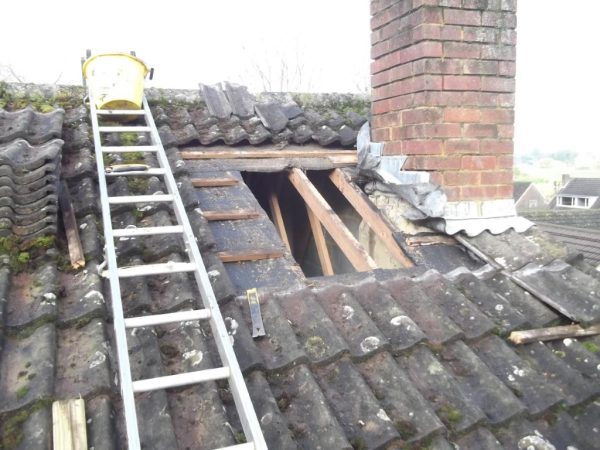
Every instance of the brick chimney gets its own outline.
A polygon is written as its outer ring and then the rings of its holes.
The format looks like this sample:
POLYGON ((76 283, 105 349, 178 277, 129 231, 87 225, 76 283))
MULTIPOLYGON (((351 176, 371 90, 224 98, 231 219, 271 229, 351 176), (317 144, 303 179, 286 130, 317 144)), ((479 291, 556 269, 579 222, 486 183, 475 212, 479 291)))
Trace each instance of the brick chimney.
POLYGON ((512 202, 514 107, 516 45, 516 0, 371 0, 372 82, 372 141, 385 142, 384 155, 408 155, 404 170, 429 171, 432 182, 442 185, 448 197, 447 216, 479 217, 493 214, 493 210, 510 208, 512 202))

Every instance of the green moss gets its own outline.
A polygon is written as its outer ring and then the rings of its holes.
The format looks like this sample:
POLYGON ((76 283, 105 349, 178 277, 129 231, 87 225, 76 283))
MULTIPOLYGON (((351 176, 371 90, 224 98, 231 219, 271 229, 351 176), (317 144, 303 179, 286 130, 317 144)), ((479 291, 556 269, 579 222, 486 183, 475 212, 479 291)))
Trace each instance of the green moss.
POLYGON ((55 240, 55 236, 53 235, 44 235, 46 236, 41 236, 35 239, 29 243, 28 247, 31 248, 48 249, 54 246, 55 240))
POLYGON ((17 257, 17 261, 22 265, 27 264, 30 262, 31 257, 29 253, 27 252, 20 252, 17 257))
POLYGON ((121 133, 120 137, 121 143, 124 146, 129 146, 136 145, 138 141, 138 134, 134 132, 124 132, 126 133, 121 133))
POLYGON ((355 450, 363 450, 367 449, 367 445, 362 437, 354 437, 350 442, 350 443, 355 450))
POLYGON ((144 217, 144 213, 139 209, 138 208, 134 208, 132 211, 133 216, 138 220, 140 220, 144 217))
POLYGON ((436 412, 439 417, 446 423, 456 423, 461 421, 463 417, 461 411, 449 404, 445 404, 439 408, 436 412))
POLYGON ((148 189, 149 180, 145 177, 128 177, 127 182, 128 187, 129 191, 133 194, 145 194, 148 189))
MULTIPOLYGON (((142 152, 130 152, 126 153, 123 153, 122 158, 124 164, 142 164, 144 163, 143 154, 142 152)), ((131 144, 126 144, 129 145, 131 144)))
POLYGON ((115 163, 115 159, 114 155, 106 153, 104 153, 103 156, 103 160, 104 166, 109 166, 115 163))
POLYGON ((320 358, 326 354, 327 348, 323 339, 319 336, 310 336, 304 346, 305 351, 313 358, 320 358))
POLYGON ((2 434, 0 438, 0 449, 7 450, 17 448, 22 441, 23 437, 22 428, 22 424, 34 413, 47 406, 49 402, 46 400, 39 400, 29 408, 5 416, 3 419, 4 424, 2 428, 2 434))
POLYGON ((23 270, 25 266, 29 263, 30 259, 29 253, 21 251, 19 238, 13 236, 9 236, 7 237, 0 237, 0 255, 4 255, 8 257, 8 263, 11 268, 12 269, 17 272, 23 270))
POLYGON ((595 343, 588 341, 587 342, 583 342, 582 344, 588 351, 592 353, 596 353, 599 351, 599 347, 595 343))
POLYGON ((242 444, 247 442, 245 434, 241 431, 239 431, 234 433, 234 437, 237 444, 242 444))
POLYGON ((394 424, 402 439, 405 440, 409 440, 416 435, 418 431, 414 423, 410 421, 402 420, 396 420, 394 424))
POLYGON ((16 391, 16 395, 15 393, 17 399, 21 399, 25 397, 29 391, 29 388, 26 386, 22 386, 16 391))
POLYGON ((561 358, 565 358, 566 357, 566 353, 564 351, 556 350, 558 351, 554 351, 554 354, 559 357, 561 358))

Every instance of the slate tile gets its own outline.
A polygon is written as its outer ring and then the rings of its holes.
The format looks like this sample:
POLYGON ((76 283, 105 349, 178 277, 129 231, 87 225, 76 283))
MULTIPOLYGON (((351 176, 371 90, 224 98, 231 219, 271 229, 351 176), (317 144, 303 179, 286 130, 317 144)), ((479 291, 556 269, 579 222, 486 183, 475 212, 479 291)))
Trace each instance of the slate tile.
POLYGON ((389 347, 386 337, 382 334, 373 322, 352 293, 343 285, 329 287, 322 291, 316 293, 316 299, 324 310, 348 345, 351 355, 355 358, 363 358, 381 349, 385 346, 389 347))
POLYGON ((107 395, 102 395, 86 400, 86 411, 87 431, 88 445, 90 449, 99 450, 113 450, 117 449, 116 441, 116 432, 113 419, 114 413, 110 399, 107 395))
POLYGON ((500 333, 504 335, 515 329, 531 328, 528 321, 520 312, 513 308, 507 300, 491 291, 484 282, 469 274, 464 274, 455 282, 458 289, 468 298, 496 324, 500 333))
POLYGON ((56 347, 55 348, 56 334, 53 324, 47 324, 38 328, 29 336, 24 338, 12 337, 6 337, 0 367, 0 414, 15 411, 27 407, 40 400, 48 400, 52 398, 55 375, 56 347))
POLYGON ((465 396, 485 412, 490 422, 496 424, 504 422, 525 411, 525 406, 488 368, 462 341, 458 341, 444 348, 440 358, 443 364, 458 382, 465 396))
POLYGON ((543 376, 538 373, 527 361, 523 360, 501 339, 496 336, 489 336, 471 346, 477 355, 503 383, 507 385, 513 392, 527 407, 530 415, 539 415, 563 401, 564 397, 561 391, 555 386, 546 382, 543 376))
POLYGON ((369 283, 360 286, 354 291, 357 299, 371 318, 386 337, 391 345, 391 350, 395 355, 426 339, 425 335, 421 330, 399 305, 389 293, 375 283, 369 283))
POLYGON ((111 374, 108 355, 108 341, 106 333, 105 323, 99 319, 93 319, 90 323, 80 328, 72 327, 58 330, 57 353, 56 380, 54 390, 56 398, 61 399, 77 398, 81 396, 86 398, 101 393, 109 393, 111 388, 111 374))
POLYGON ((419 286, 433 301, 437 305, 446 312, 447 316, 463 330, 466 339, 476 339, 490 332, 495 328, 495 324, 472 302, 450 283, 443 278, 438 274, 431 274, 419 281, 419 286))
POLYGON ((34 273, 21 272, 12 277, 11 289, 8 295, 4 318, 6 327, 22 328, 40 321, 54 320, 57 314, 58 274, 56 267, 52 264, 46 264, 35 269, 34 273))
POLYGON ((413 319, 420 329, 424 331, 429 341, 437 345, 449 342, 453 340, 459 339, 463 336, 463 332, 434 301, 418 287, 418 283, 415 283, 407 278, 398 278, 384 282, 383 285, 389 291, 409 317, 413 319))
POLYGON ((348 359, 342 359, 328 366, 313 370, 317 375, 317 380, 324 394, 350 441, 353 446, 361 446, 365 448, 383 448, 392 441, 399 438, 399 434, 391 420, 383 408, 382 409, 374 395, 357 370, 348 359))
POLYGON ((382 352, 358 364, 357 367, 369 385, 375 397, 388 415, 403 441, 407 442, 420 441, 433 434, 446 429, 443 424, 428 403, 412 383, 405 371, 399 367, 389 353, 382 352))
POLYGON ((397 358, 400 365, 407 371, 411 380, 421 393, 431 404, 437 415, 452 432, 467 432, 478 424, 486 420, 486 414, 473 402, 467 398, 454 378, 425 346, 419 344, 410 355, 405 357, 401 356, 397 358))
POLYGON ((498 273, 489 278, 484 278, 483 281, 498 297, 502 298, 525 317, 532 327, 536 328, 548 326, 559 318, 559 315, 545 305, 539 300, 518 286, 504 275, 498 273))
POLYGON ((300 291, 295 293, 274 297, 295 334, 299 344, 314 365, 326 363, 336 358, 341 354, 348 351, 348 347, 345 341, 339 334, 334 324, 310 292, 300 291))
POLYGON ((353 448, 345 435, 344 430, 340 425, 329 405, 327 400, 310 371, 305 365, 301 365, 284 373, 270 376, 269 381, 274 396, 277 401, 277 406, 286 418, 294 440, 300 448, 315 448, 349 450, 353 448))
POLYGON ((293 441, 288 421, 283 414, 279 411, 278 404, 271 391, 268 383, 263 373, 258 371, 254 371, 246 377, 246 384, 266 442, 269 448, 288 450, 296 449, 297 445, 293 441))
POLYGON ((573 406, 586 401, 600 392, 600 385, 596 382, 584 379, 580 372, 571 367, 562 359, 542 343, 539 342, 516 347, 516 351, 522 358, 526 359, 536 368, 539 373, 543 374, 547 381, 559 387, 562 391, 569 406, 573 406))

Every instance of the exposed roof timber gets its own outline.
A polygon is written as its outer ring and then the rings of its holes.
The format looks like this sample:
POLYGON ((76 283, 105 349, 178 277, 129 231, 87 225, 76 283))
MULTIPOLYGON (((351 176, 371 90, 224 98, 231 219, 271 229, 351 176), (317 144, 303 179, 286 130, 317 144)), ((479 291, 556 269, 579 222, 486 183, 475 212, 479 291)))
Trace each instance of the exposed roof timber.
POLYGON ((311 182, 301 170, 297 168, 292 168, 289 173, 289 179, 305 202, 321 223, 326 229, 357 271, 367 271, 377 268, 376 264, 361 244, 356 239, 311 182))
POLYGON ((319 260, 322 268, 323 275, 328 276, 334 275, 333 267, 327 246, 321 223, 320 223, 315 215, 307 204, 307 211, 312 232, 314 237, 319 260))
POLYGON ((394 238, 392 228, 389 223, 358 186, 348 179, 344 173, 339 169, 334 169, 330 174, 330 178, 333 183, 349 202, 368 225, 384 243, 395 259, 404 267, 414 267, 413 263, 401 249, 394 238))

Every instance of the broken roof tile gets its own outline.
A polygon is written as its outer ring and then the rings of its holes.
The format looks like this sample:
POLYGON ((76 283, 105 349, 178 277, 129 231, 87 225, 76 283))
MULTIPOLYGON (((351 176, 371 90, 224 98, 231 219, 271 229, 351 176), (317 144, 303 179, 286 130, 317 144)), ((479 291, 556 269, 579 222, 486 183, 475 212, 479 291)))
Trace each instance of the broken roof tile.
POLYGON ((232 109, 223 90, 218 86, 211 86, 200 84, 200 90, 203 98, 211 114, 212 115, 220 119, 228 118, 232 114, 232 109))
POLYGON ((265 127, 273 132, 278 133, 286 127, 288 120, 281 107, 278 103, 257 103, 254 107, 256 113, 265 127))
POLYGON ((255 98, 248 91, 247 87, 227 82, 223 83, 226 96, 232 109, 233 114, 243 119, 248 118, 254 114, 254 106, 256 102, 255 98))

